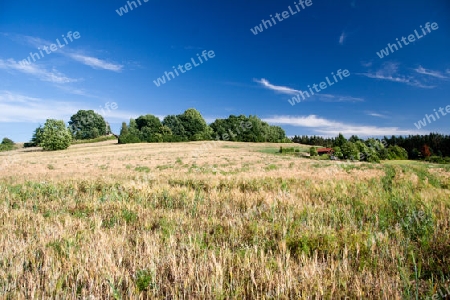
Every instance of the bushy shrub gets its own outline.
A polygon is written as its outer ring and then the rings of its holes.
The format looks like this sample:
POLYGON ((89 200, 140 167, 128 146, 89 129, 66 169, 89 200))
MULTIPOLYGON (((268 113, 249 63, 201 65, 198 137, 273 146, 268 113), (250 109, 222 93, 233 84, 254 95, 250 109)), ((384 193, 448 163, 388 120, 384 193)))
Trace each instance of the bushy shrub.
POLYGON ((383 148, 379 150, 378 154, 381 160, 385 160, 389 158, 389 154, 387 149, 385 148, 383 148))
POLYGON ((24 144, 24 148, 35 147, 37 147, 37 144, 32 142, 27 142, 25 143, 24 144))
POLYGON ((436 156, 431 156, 425 159, 425 160, 430 162, 432 163, 445 164, 450 163, 450 157, 443 157, 445 158, 438 156, 434 155, 436 156))
POLYGON ((6 151, 13 150, 14 148, 15 143, 10 139, 5 137, 0 145, 0 151, 6 151))
POLYGON ((4 145, 14 145, 15 143, 10 139, 6 137, 4 138, 3 139, 1 144, 4 145))
POLYGON ((366 157, 367 162, 376 163, 380 163, 380 158, 377 153, 372 153, 371 155, 366 157))
POLYGON ((333 152, 335 157, 340 158, 340 159, 343 158, 343 154, 340 147, 336 146, 337 147, 333 147, 333 152))
POLYGON ((141 141, 138 136, 132 134, 128 134, 126 135, 120 135, 118 141, 119 144, 138 143, 142 142, 141 141))
POLYGON ((407 151, 403 148, 396 145, 394 146, 389 146, 388 149, 388 159, 393 160, 406 160, 408 159, 408 155, 407 151))
POLYGON ((66 149, 70 146, 72 139, 72 135, 69 129, 65 125, 64 121, 60 120, 48 119, 44 125, 42 133, 40 135, 41 142, 40 145, 45 151, 49 151, 62 150, 66 149))
POLYGON ((311 147, 310 150, 310 156, 318 156, 317 148, 315 147, 311 147))
POLYGON ((317 158, 320 160, 330 160, 330 155, 328 154, 324 154, 320 156, 317 158))

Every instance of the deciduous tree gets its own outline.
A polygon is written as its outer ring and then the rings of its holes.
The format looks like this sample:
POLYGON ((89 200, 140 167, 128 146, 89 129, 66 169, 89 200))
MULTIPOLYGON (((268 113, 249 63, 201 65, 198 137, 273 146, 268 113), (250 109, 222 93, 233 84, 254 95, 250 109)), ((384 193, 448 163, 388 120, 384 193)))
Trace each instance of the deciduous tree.
POLYGON ((40 145, 45 151, 49 151, 62 150, 66 149, 70 146, 72 139, 72 135, 69 129, 65 125, 64 121, 60 120, 48 119, 44 125, 42 132, 40 135, 40 145))

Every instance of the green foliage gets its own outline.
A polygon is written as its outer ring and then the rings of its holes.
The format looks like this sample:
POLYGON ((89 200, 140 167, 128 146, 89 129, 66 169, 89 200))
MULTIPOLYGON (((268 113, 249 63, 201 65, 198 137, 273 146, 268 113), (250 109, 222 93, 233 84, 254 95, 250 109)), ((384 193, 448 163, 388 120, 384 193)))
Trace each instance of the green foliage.
POLYGON ((320 146, 333 144, 334 156, 341 159, 348 159, 365 161, 373 163, 380 163, 381 160, 392 159, 408 159, 408 153, 404 148, 397 146, 390 146, 387 148, 386 138, 380 141, 379 139, 370 138, 364 141, 356 136, 352 136, 348 141, 341 133, 339 136, 334 139, 322 139, 314 137, 309 138, 306 136, 299 137, 295 136, 292 141, 308 143, 315 146, 317 141, 324 143, 320 146))
POLYGON ((32 139, 31 139, 30 143, 26 143, 25 142, 24 147, 35 147, 40 146, 42 139, 43 128, 42 126, 38 126, 33 133, 32 139))
POLYGON ((225 119, 216 119, 210 126, 214 133, 212 134, 220 138, 221 136, 223 140, 246 142, 269 142, 278 143, 291 142, 286 137, 283 129, 278 126, 270 126, 268 123, 264 122, 255 116, 251 116, 247 117, 243 115, 237 116, 231 115, 225 119))
POLYGON ((339 134, 334 143, 333 144, 334 147, 338 147, 342 148, 347 141, 344 136, 340 133, 339 134))
POLYGON ((153 288, 153 277, 152 273, 147 270, 140 270, 136 272, 136 285, 138 289, 138 291, 143 292, 141 291, 146 291, 150 288, 153 288))
POLYGON ((162 124, 170 129, 173 136, 177 136, 178 137, 180 141, 187 141, 187 135, 184 127, 178 116, 172 115, 168 115, 163 119, 162 124))
POLYGON ((15 144, 11 139, 4 137, 0 145, 0 151, 9 151, 14 149, 15 144))
POLYGON ((389 159, 389 153, 387 148, 383 148, 378 151, 379 158, 382 160, 385 160, 389 159))
POLYGON ((380 163, 380 158, 378 154, 378 153, 374 152, 376 153, 373 153, 366 157, 367 162, 376 163, 380 163))
POLYGON ((40 145, 45 151, 49 151, 62 150, 66 149, 70 146, 72 139, 72 135, 69 129, 65 127, 65 123, 61 120, 47 119, 42 131, 39 135, 39 139, 41 140, 40 145))
POLYGON ((119 141, 120 144, 144 142, 171 142, 194 141, 211 140, 214 135, 217 140, 251 142, 265 142, 284 143, 291 142, 286 136, 284 130, 278 126, 271 126, 267 123, 262 121, 256 116, 251 116, 247 117, 243 115, 237 116, 230 115, 228 119, 218 119, 209 126, 197 110, 190 108, 180 115, 172 115, 166 116, 162 122, 155 116, 151 115, 140 116, 136 119, 131 119, 129 125, 123 124, 120 132, 119 141))
POLYGON ((433 163, 444 164, 449 164, 450 162, 450 157, 449 157, 431 156, 427 158, 426 157, 426 161, 433 163))
POLYGON ((146 114, 148 115, 138 117, 136 120, 137 129, 141 132, 143 128, 148 128, 149 132, 155 133, 159 132, 160 126, 161 128, 161 123, 159 119, 155 116, 150 114, 146 114))
POLYGON ((270 164, 266 166, 265 169, 266 171, 277 170, 278 168, 278 166, 274 164, 270 164))
POLYGON ((212 131, 198 111, 194 109, 188 109, 181 115, 176 116, 172 115, 166 117, 162 123, 156 116, 150 115, 141 116, 136 119, 131 119, 128 126, 124 123, 122 127, 119 139, 119 143, 123 144, 127 143, 148 142, 153 142, 157 143, 164 142, 178 142, 192 140, 192 141, 201 140, 210 140, 212 131))
POLYGON ((420 152, 417 148, 413 148, 411 152, 411 157, 409 158, 414 159, 419 159, 421 157, 421 153, 420 152))
POLYGON ((127 126, 125 122, 123 122, 118 141, 119 144, 136 143, 140 143, 141 141, 139 137, 139 131, 137 130, 137 126, 135 120, 132 119, 129 126, 127 126))
POLYGON ((96 113, 92 110, 79 110, 76 114, 71 117, 69 123, 69 128, 72 134, 74 139, 81 140, 88 139, 92 139, 109 134, 111 131, 108 125, 102 116, 96 113))
POLYGON ((355 143, 362 141, 357 135, 352 135, 349 139, 350 142, 355 143))
POLYGON ((337 146, 336 146, 332 148, 334 152, 334 156, 341 159, 343 158, 343 154, 341 148, 337 146))
POLYGON ((150 172, 150 168, 146 166, 137 166, 135 169, 135 171, 148 173, 150 172))
POLYGON ((280 146, 279 154, 280 153, 299 153, 300 151, 300 149, 298 148, 291 147, 287 148, 284 148, 280 146))
MULTIPOLYGON (((159 132, 160 128, 161 128, 161 124, 156 124, 156 122, 153 122, 153 124, 149 124, 149 126, 140 127, 139 139, 142 141, 151 143, 152 142, 162 142, 162 136, 159 132)), ((139 122, 137 118, 138 127, 139 126, 139 122)))
POLYGON ((385 171, 385 176, 381 178, 381 182, 383 186, 383 188, 386 192, 391 193, 392 191, 393 180, 395 179, 396 174, 396 170, 391 166, 386 166, 385 171))
POLYGON ((342 144, 341 149, 342 153, 344 158, 349 159, 355 160, 359 160, 359 152, 357 147, 354 143, 347 141, 342 144))
POLYGON ((3 139, 1 144, 4 145, 9 145, 13 146, 15 143, 10 139, 6 137, 4 138, 3 139))
MULTIPOLYGON (((369 149, 374 148, 378 154, 379 158, 383 160, 389 159, 388 154, 388 145, 397 146, 403 148, 407 151, 409 159, 423 159, 430 156, 450 157, 450 135, 444 135, 436 133, 431 133, 427 135, 401 136, 393 136, 390 138, 385 136, 382 140, 370 138, 365 141, 364 142, 369 149), (427 144, 427 148, 423 146, 427 144)), ((341 135, 336 138, 325 138, 318 136, 299 136, 295 135, 291 142, 314 146, 331 147, 343 145, 345 138, 341 135)), ((352 136, 348 141, 355 143, 362 140, 356 136, 352 136)), ((366 153, 361 152, 362 160, 365 160, 366 153)))
POLYGON ((394 146, 389 146, 387 150, 388 150, 388 159, 393 160, 406 160, 408 159, 408 155, 407 151, 403 148, 396 145, 394 146))
POLYGON ((101 136, 97 138, 93 139, 83 140, 77 140, 72 142, 72 145, 79 144, 97 143, 100 142, 111 140, 115 140, 116 138, 116 137, 112 135, 110 136, 101 136))
POLYGON ((178 117, 185 131, 186 137, 188 140, 193 141, 206 140, 211 139, 212 133, 211 129, 209 127, 206 122, 198 111, 192 108, 186 110, 183 114, 179 115, 178 117))
POLYGON ((318 152, 316 147, 311 147, 310 150, 310 156, 318 156, 318 152))

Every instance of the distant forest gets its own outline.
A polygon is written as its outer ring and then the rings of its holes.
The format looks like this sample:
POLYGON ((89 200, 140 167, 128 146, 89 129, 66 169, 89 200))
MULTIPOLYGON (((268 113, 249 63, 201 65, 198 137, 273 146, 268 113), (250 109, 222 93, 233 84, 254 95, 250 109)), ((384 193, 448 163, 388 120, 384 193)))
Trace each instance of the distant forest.
MULTIPOLYGON (((435 162, 448 162, 450 159, 450 136, 436 133, 431 133, 427 135, 410 135, 406 137, 400 136, 393 136, 389 137, 385 136, 381 141, 385 146, 390 147, 397 146, 405 149, 408 154, 408 158, 417 160, 422 159, 429 160, 435 162)), ((308 136, 304 135, 300 136, 295 135, 292 139, 292 142, 315 146, 334 147, 339 143, 343 142, 338 140, 344 138, 341 136, 334 138, 325 138, 318 136, 308 136)), ((352 135, 348 140, 349 142, 354 143, 361 141, 366 143, 372 139, 368 139, 364 140, 359 138, 358 136, 352 135)))

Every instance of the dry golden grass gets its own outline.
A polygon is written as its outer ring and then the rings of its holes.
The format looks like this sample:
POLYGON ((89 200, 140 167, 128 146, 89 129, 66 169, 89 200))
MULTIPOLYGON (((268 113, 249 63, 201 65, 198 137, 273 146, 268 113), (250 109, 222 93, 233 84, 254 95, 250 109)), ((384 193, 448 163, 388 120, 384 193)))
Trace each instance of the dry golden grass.
POLYGON ((0 164, 0 298, 21 299, 243 299, 331 299, 348 298, 398 299, 432 295, 450 277, 450 210, 449 173, 442 169, 429 172, 411 167, 374 165, 357 163, 344 164, 260 152, 269 148, 278 149, 278 144, 214 143, 195 159, 190 155, 204 143, 116 145, 114 140, 101 143, 76 145, 65 151, 47 152, 19 150, 9 153, 0 153, 0 160, 10 162, 0 164))
MULTIPOLYGON (((118 145, 116 141, 108 141, 99 143, 75 145, 64 151, 48 152, 42 152, 36 148, 32 148, 0 153, 0 158, 9 156, 13 156, 15 160, 13 164, 8 164, 0 174, 0 178, 9 176, 21 180, 49 180, 54 181, 70 179, 104 179, 117 178, 124 179, 137 173, 133 170, 137 166, 145 166, 151 169, 151 175, 155 177, 171 178, 175 176, 189 176, 188 171, 183 165, 194 165, 206 167, 219 169, 225 173, 234 171, 248 165, 250 172, 240 172, 231 176, 246 178, 259 178, 267 176, 284 177, 291 178, 295 177, 313 180, 355 178, 370 178, 380 176, 384 172, 377 170, 371 170, 355 171, 350 175, 335 162, 328 162, 329 168, 321 169, 312 167, 317 161, 302 159, 293 160, 289 157, 283 156, 276 156, 259 152, 262 149, 273 148, 275 152, 282 144, 215 142, 206 142, 118 145), (198 158, 194 158, 191 154, 202 147, 205 143, 213 145, 201 152, 198 158), (267 172, 266 167, 271 164, 276 165, 278 169, 267 172), (182 163, 176 163, 177 158, 181 159, 182 163), (293 166, 289 167, 290 162, 294 162, 293 166), (171 168, 164 169, 164 165, 171 168)), ((210 178, 209 174, 199 174, 194 169, 193 176, 205 178, 210 178)), ((223 175, 219 172, 215 178, 231 177, 229 175, 223 175)))

